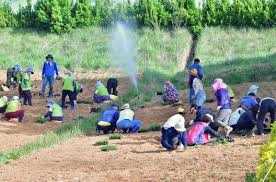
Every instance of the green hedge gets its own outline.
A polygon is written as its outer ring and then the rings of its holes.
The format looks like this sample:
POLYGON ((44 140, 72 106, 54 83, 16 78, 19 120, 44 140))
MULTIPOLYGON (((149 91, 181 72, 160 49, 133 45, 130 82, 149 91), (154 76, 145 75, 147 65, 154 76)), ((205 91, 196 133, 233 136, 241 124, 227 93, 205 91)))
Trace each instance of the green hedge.
POLYGON ((270 139, 262 148, 260 154, 260 159, 259 164, 257 168, 257 181, 263 181, 272 182, 276 181, 276 121, 275 121, 273 126, 271 135, 270 139))
POLYGON ((67 32, 74 28, 78 27, 95 25, 108 26, 112 25, 115 21, 135 22, 140 26, 148 26, 154 28, 173 28, 181 26, 187 27, 194 35, 198 35, 205 26, 218 26, 257 27, 270 27, 275 25, 276 19, 276 0, 205 0, 202 6, 197 5, 195 0, 138 0, 133 3, 126 1, 119 3, 112 0, 96 0, 92 4, 90 0, 38 0, 32 8, 31 0, 27 0, 27 6, 19 8, 18 12, 12 12, 8 4, 2 3, 0 6, 0 27, 30 27, 58 33, 67 32))

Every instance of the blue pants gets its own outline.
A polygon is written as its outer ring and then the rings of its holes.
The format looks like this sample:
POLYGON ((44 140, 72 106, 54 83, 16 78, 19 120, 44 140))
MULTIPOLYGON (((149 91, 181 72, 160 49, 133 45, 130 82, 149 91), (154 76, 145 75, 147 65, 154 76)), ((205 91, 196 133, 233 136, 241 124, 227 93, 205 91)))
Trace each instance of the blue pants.
POLYGON ((187 146, 187 143, 186 132, 179 132, 175 130, 175 128, 171 127, 173 128, 164 129, 163 127, 161 133, 162 133, 161 140, 161 145, 168 150, 172 150, 176 149, 179 144, 181 143, 185 146, 187 146))
POLYGON ((188 94, 189 98, 188 97, 190 105, 194 104, 193 103, 193 99, 192 99, 194 95, 194 90, 195 89, 191 88, 188 90, 188 94))
POLYGON ((127 120, 122 120, 117 123, 116 126, 118 130, 122 130, 127 133, 137 133, 141 127, 142 126, 142 122, 138 120, 135 120, 135 119, 131 121, 132 120, 125 119, 127 120))
POLYGON ((48 84, 49 86, 49 96, 53 96, 53 90, 54 80, 55 82, 54 76, 45 76, 44 78, 43 76, 42 84, 42 88, 41 93, 44 97, 46 87, 47 87, 48 84))

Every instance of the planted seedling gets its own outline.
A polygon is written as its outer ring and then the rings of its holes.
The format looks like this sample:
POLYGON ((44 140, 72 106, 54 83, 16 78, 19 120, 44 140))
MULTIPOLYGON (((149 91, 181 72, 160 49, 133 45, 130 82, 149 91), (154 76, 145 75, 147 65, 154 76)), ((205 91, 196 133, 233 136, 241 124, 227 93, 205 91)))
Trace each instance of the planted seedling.
POLYGON ((108 145, 108 140, 104 139, 106 140, 101 140, 96 142, 94 145, 97 146, 108 145))
POLYGON ((101 145, 101 149, 100 147, 101 151, 109 152, 107 151, 117 150, 117 149, 116 145, 103 145, 102 147, 101 145))
POLYGON ((110 141, 111 140, 118 140, 116 139, 120 140, 122 136, 121 135, 121 134, 116 133, 109 136, 110 141))

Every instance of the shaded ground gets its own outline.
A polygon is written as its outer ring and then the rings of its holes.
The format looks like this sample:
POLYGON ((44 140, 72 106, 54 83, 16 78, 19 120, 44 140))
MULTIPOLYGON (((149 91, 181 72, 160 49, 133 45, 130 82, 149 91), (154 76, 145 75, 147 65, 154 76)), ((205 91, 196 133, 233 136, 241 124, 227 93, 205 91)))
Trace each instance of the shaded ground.
POLYGON ((0 167, 0 175, 1 181, 35 181, 39 182, 48 181, 184 181, 243 181, 244 177, 247 172, 254 172, 258 159, 258 150, 267 137, 245 138, 236 138, 235 143, 223 145, 218 145, 210 144, 205 146, 195 147, 189 147, 185 152, 167 152, 159 146, 159 132, 127 136, 124 136, 122 140, 110 141, 118 146, 118 150, 109 152, 101 152, 98 146, 92 145, 97 141, 101 140, 108 136, 86 137, 75 138, 63 144, 51 148, 45 149, 19 160, 0 167))

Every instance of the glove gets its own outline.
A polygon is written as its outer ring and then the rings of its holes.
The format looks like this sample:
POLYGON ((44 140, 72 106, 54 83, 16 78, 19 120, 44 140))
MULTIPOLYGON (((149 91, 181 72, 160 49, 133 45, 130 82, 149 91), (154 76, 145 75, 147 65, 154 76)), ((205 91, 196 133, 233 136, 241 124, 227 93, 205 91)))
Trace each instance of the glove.
POLYGON ((218 112, 221 108, 221 106, 218 106, 217 109, 218 112))

